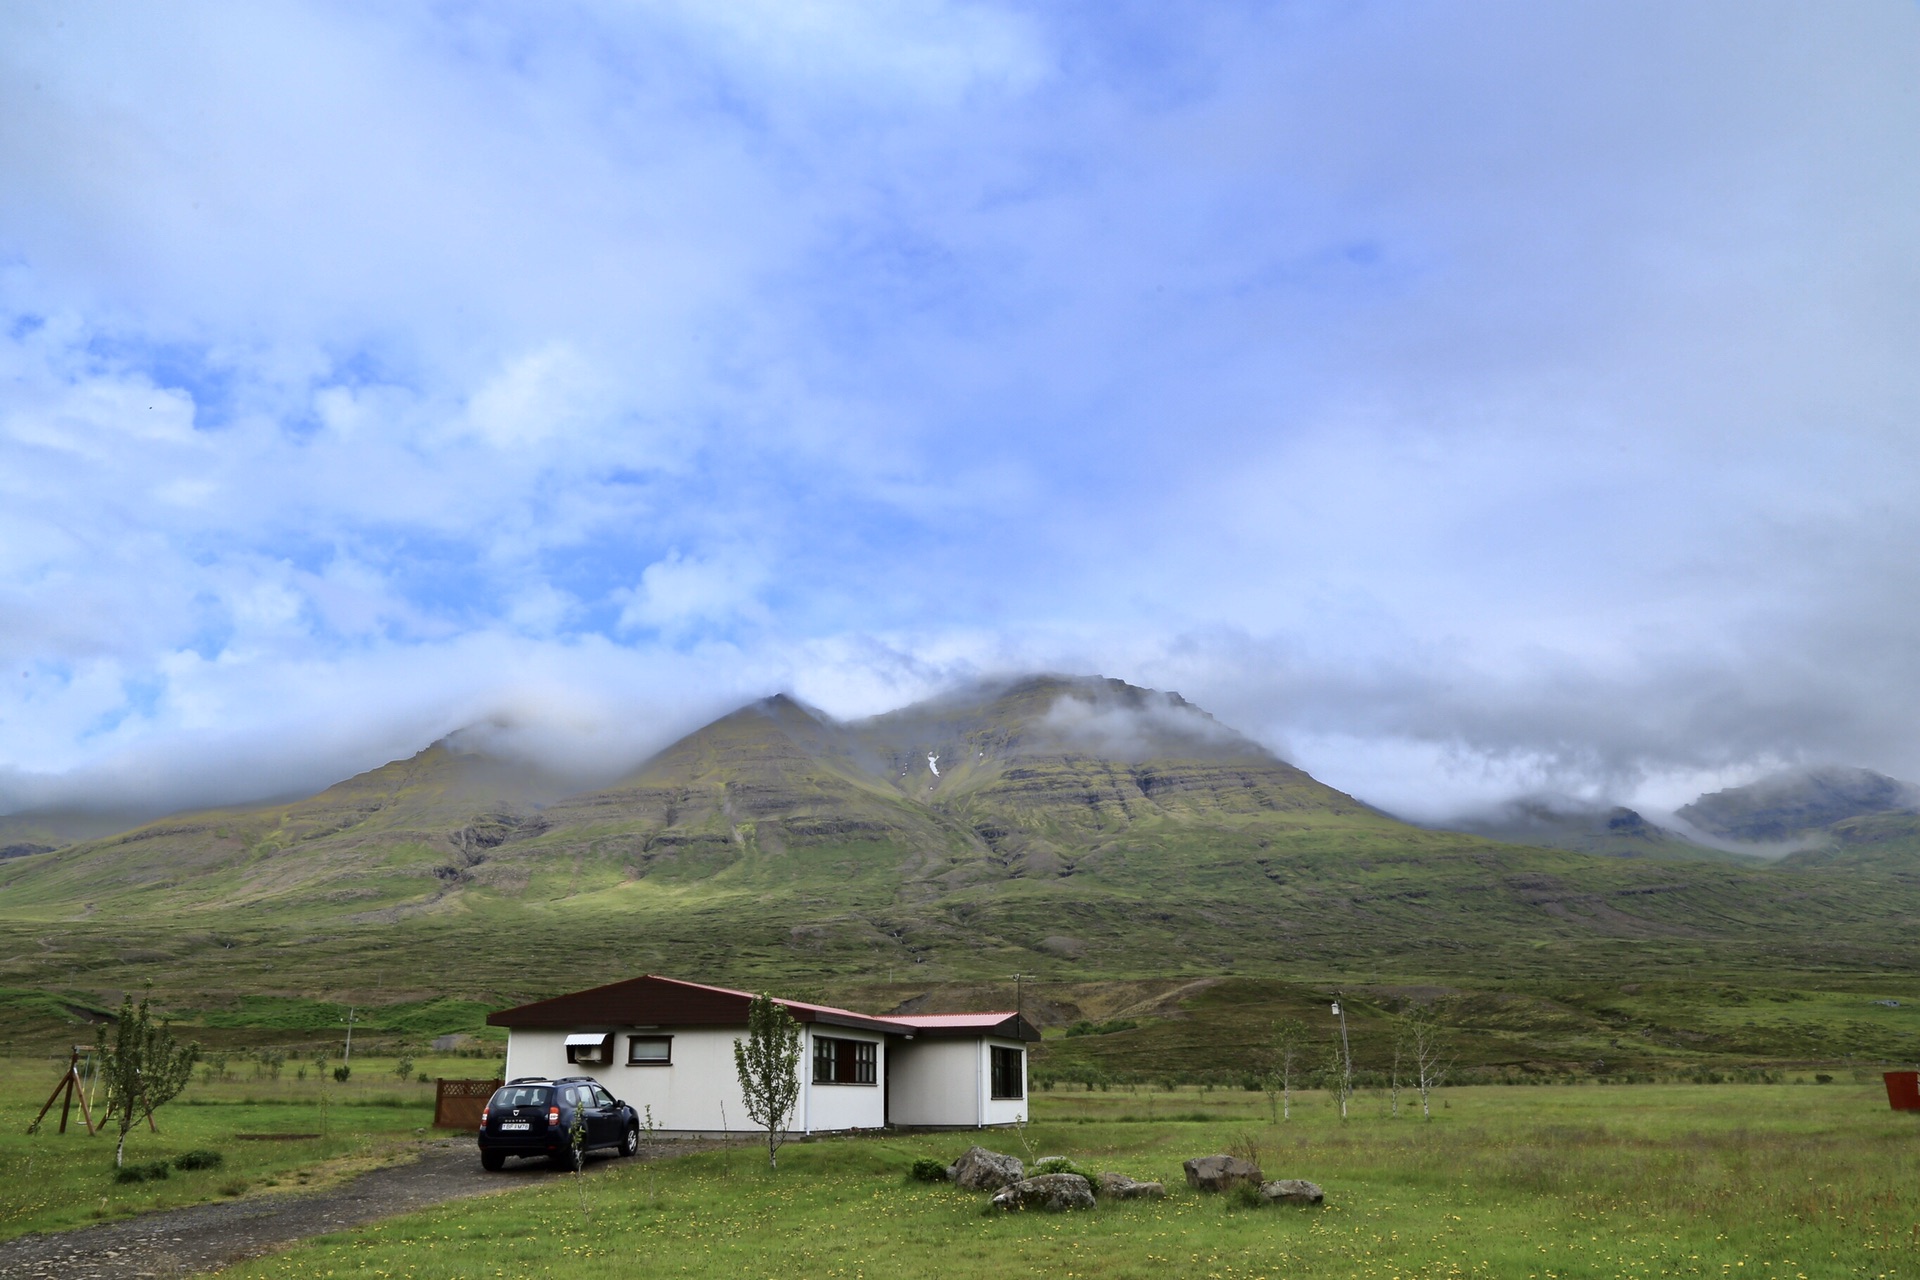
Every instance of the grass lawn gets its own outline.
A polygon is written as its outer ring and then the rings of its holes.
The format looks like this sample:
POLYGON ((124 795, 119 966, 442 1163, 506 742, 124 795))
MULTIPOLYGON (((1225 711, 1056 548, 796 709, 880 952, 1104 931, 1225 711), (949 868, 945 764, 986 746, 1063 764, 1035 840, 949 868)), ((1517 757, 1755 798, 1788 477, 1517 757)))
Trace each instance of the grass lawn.
MULTIPOLYGON (((817 1276, 1354 1277, 1781 1277, 1920 1276, 1920 1119, 1890 1112, 1878 1082, 1825 1085, 1481 1087, 1446 1090, 1432 1122, 1387 1115, 1384 1097, 1362 1094, 1353 1119, 1341 1123, 1324 1094, 1304 1095, 1291 1122, 1271 1123, 1261 1097, 1237 1092, 1040 1093, 1027 1141, 1038 1154, 1058 1153, 1169 1185, 1166 1201, 1110 1204, 1076 1215, 984 1213, 985 1197, 905 1177, 916 1156, 956 1156, 972 1134, 822 1140, 787 1147, 776 1174, 748 1147, 653 1164, 629 1162, 583 1184, 557 1173, 519 1194, 454 1204, 310 1244, 238 1269, 235 1276, 817 1276), (1269 1177, 1306 1176, 1326 1187, 1322 1209, 1246 1209, 1229 1197, 1202 1197, 1184 1187, 1181 1160, 1253 1142, 1269 1177)), ((1024 1155, 1018 1135, 999 1131, 988 1143, 1024 1155)))
MULTIPOLYGON (((323 1092, 316 1070, 289 1063, 278 1079, 252 1078, 250 1063, 233 1068, 233 1079, 207 1081, 202 1070, 181 1097, 157 1110, 158 1134, 139 1124, 128 1136, 126 1163, 150 1163, 202 1148, 222 1154, 219 1168, 172 1172, 165 1180, 125 1184, 113 1180, 114 1131, 88 1136, 76 1105, 64 1135, 58 1133, 58 1105, 33 1136, 24 1132, 66 1065, 64 1055, 57 1061, 41 1057, 0 1058, 0 1112, 7 1118, 0 1132, 0 1240, 35 1231, 81 1226, 152 1210, 253 1193, 308 1186, 405 1153, 432 1135, 434 1085, 402 1082, 393 1074, 394 1061, 356 1057, 352 1077, 343 1085, 328 1079, 323 1092), (240 1135, 318 1135, 290 1140, 239 1139, 240 1135)), ((455 1077, 485 1076, 492 1062, 428 1056, 416 1061, 416 1072, 455 1077)))

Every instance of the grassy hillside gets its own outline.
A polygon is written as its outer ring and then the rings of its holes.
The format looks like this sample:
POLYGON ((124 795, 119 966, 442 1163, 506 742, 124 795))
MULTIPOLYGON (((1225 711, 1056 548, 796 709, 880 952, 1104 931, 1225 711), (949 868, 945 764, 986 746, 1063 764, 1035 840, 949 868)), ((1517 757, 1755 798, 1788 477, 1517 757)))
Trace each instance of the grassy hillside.
POLYGON ((1060 984, 1232 977, 1299 984, 1535 991, 1570 979, 1824 987, 1834 975, 1911 975, 1920 952, 1920 887, 1895 857, 1871 865, 1759 867, 1683 859, 1598 857, 1407 826, 1319 783, 1176 698, 1111 682, 1038 678, 844 725, 783 697, 745 707, 679 742, 609 788, 571 797, 522 768, 437 746, 294 804, 169 818, 114 837, 0 862, 0 984, 103 998, 148 979, 217 1004, 247 995, 393 1004, 445 997, 498 1004, 652 969, 738 983, 908 990, 1022 973, 1060 984))

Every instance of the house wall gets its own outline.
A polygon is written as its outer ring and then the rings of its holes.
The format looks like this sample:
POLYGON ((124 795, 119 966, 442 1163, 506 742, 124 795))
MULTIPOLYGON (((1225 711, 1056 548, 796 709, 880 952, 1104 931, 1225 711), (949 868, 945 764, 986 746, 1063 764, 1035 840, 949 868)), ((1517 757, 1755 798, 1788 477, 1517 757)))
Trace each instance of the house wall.
POLYGON ((823 1084, 812 1082, 813 1036, 817 1034, 834 1038, 880 1042, 877 1081, 885 1081, 888 1055, 887 1037, 856 1032, 842 1028, 810 1024, 804 1028, 801 1074, 806 1083, 802 1091, 807 1124, 795 1126, 804 1131, 831 1131, 882 1127, 885 1122, 885 1098, 882 1084, 867 1085, 823 1084))
MULTIPOLYGON (((593 1068, 567 1062, 564 1042, 569 1031, 510 1030, 506 1077, 588 1075, 643 1114, 650 1105, 656 1129, 669 1133, 753 1132, 760 1127, 749 1123, 733 1057, 733 1041, 746 1035, 745 1028, 614 1028, 614 1063, 593 1068), (631 1034, 673 1036, 670 1066, 627 1066, 627 1036, 631 1034)), ((812 1029, 803 1025, 800 1067, 802 1086, 790 1128, 796 1133, 882 1127, 884 1100, 880 1086, 816 1085, 811 1084, 812 1029)), ((825 1032, 845 1038, 883 1041, 887 1038, 835 1028, 825 1032)), ((881 1044, 881 1071, 886 1069, 887 1045, 881 1044)), ((571 1031, 590 1032, 608 1028, 584 1026, 571 1031)))
POLYGON ((999 1125, 1012 1124, 1028 1115, 1028 1099, 1024 1096, 1027 1086, 1023 1045, 1018 1040, 983 1038, 979 1045, 978 1055, 980 1090, 984 1103, 981 1121, 984 1125, 999 1125), (993 1045, 1022 1051, 1022 1064, 1021 1083, 1023 1096, 1015 1099, 991 1099, 991 1049, 993 1045))
POLYGON ((983 1051, 978 1038, 918 1038, 893 1045, 890 1118, 896 1125, 971 1127, 981 1122, 980 1093, 982 1080, 979 1064, 983 1051))

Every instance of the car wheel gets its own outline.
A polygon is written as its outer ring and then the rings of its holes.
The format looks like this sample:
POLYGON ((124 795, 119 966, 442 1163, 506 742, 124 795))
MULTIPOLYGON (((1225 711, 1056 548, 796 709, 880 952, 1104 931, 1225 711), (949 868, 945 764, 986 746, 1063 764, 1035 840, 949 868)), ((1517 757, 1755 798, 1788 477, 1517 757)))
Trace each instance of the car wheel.
POLYGON ((620 1148, 620 1154, 624 1157, 632 1157, 637 1154, 639 1147, 639 1133, 637 1128, 629 1126, 625 1131, 620 1148))
POLYGON ((550 1155, 550 1163, 556 1168, 577 1172, 584 1167, 584 1153, 580 1148, 569 1146, 550 1155))
POLYGON ((506 1159, 505 1153, 498 1152, 482 1151, 480 1158, 484 1170, 495 1172, 502 1170, 506 1159))

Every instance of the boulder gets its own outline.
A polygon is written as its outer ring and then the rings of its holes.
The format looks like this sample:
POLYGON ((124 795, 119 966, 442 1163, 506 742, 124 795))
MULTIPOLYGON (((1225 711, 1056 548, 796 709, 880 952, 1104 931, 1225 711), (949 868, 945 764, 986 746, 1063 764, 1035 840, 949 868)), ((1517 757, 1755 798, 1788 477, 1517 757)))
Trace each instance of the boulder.
POLYGON ((1205 1192, 1224 1192, 1238 1185, 1258 1186, 1263 1180, 1262 1172, 1257 1165, 1235 1156, 1221 1154, 1190 1159, 1184 1162, 1185 1176, 1190 1186, 1205 1192))
POLYGON ((1322 1188, 1316 1183, 1301 1179, 1281 1179, 1262 1183, 1259 1190, 1260 1199, 1268 1203, 1285 1203, 1307 1205, 1319 1205, 1325 1197, 1322 1188))
POLYGON ((968 1190, 997 1190, 1022 1180, 1025 1175, 1024 1166, 1018 1158, 993 1152, 976 1145, 969 1148, 949 1169, 949 1178, 956 1184, 968 1190))
POLYGON ((1092 1208, 1096 1202, 1088 1180, 1076 1174, 1044 1174, 1015 1182, 995 1193, 991 1203, 996 1207, 1009 1210, 1037 1209, 1051 1211, 1092 1208))
POLYGON ((1109 1171, 1100 1174, 1098 1195, 1115 1200, 1138 1199, 1160 1199, 1166 1195, 1164 1185, 1159 1182, 1139 1182, 1117 1172, 1109 1171))

